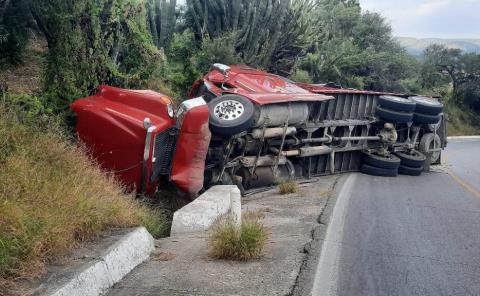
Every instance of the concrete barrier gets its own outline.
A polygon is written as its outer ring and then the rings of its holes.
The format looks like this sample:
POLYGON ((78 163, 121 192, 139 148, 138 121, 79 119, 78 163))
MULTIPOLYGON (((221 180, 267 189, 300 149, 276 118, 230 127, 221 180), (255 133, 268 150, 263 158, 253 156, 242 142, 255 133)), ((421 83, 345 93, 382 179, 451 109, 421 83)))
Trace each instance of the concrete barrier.
POLYGON ((55 296, 91 296, 104 295, 114 284, 118 282, 134 268, 146 260, 154 249, 154 239, 144 227, 138 227, 122 236, 105 250, 96 256, 89 262, 65 274, 60 274, 41 285, 36 295, 55 296))
POLYGON ((187 233, 203 232, 209 229, 214 222, 220 217, 224 215, 230 214, 237 223, 241 223, 241 195, 239 189, 234 185, 221 185, 212 187, 192 202, 174 213, 171 230, 171 236, 176 236, 187 233))

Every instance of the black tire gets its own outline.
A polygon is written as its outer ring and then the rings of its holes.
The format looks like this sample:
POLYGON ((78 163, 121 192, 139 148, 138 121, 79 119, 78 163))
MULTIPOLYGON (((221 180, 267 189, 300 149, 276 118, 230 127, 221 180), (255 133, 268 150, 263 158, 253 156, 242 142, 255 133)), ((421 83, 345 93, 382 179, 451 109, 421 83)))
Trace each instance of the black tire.
POLYGON ((441 155, 441 151, 430 151, 434 148, 440 148, 442 143, 441 140, 440 136, 437 134, 431 133, 427 133, 422 136, 422 137, 419 144, 418 150, 426 155, 430 152, 432 152, 431 158, 426 161, 430 161, 430 164, 435 164, 440 162, 441 155))
POLYGON ((430 115, 419 113, 414 113, 413 120, 414 123, 419 124, 435 124, 439 122, 440 120, 440 115, 430 115))
POLYGON ((381 106, 377 106, 376 109, 376 115, 385 121, 393 123, 407 123, 412 122, 413 118, 413 113, 399 112, 383 108, 381 106))
POLYGON ((209 115, 210 125, 210 129, 213 134, 224 136, 231 136, 247 130, 252 126, 254 119, 254 106, 251 101, 244 97, 236 95, 224 95, 211 100, 208 104, 210 116, 209 115))
POLYGON ((410 113, 414 111, 416 107, 416 103, 412 100, 413 99, 394 96, 387 95, 383 95, 378 98, 378 104, 382 107, 386 108, 393 111, 405 112, 409 112, 410 113))
POLYGON ((361 165, 361 172, 365 174, 376 176, 389 177, 396 177, 398 174, 398 168, 390 169, 380 168, 366 164, 361 165))
POLYGON ((428 115, 437 115, 443 112, 443 104, 432 98, 417 96, 414 97, 409 97, 416 103, 416 107, 415 112, 428 115))
POLYGON ((386 157, 374 154, 375 153, 366 152, 362 152, 362 156, 363 160, 364 163, 378 168, 387 169, 397 169, 400 165, 400 159, 396 156, 392 154, 391 154, 386 157))
POLYGON ((402 165, 401 164, 398 170, 398 173, 403 175, 416 176, 420 176, 422 173, 424 169, 424 167, 413 167, 402 165))
POLYGON ((401 162, 401 165, 416 168, 424 167, 426 159, 426 156, 420 152, 415 150, 411 150, 410 152, 396 152, 395 155, 400 158, 401 162))
POLYGON ((429 124, 426 127, 427 131, 434 133, 434 132, 438 131, 442 124, 444 116, 442 112, 439 116, 439 121, 437 123, 429 124))

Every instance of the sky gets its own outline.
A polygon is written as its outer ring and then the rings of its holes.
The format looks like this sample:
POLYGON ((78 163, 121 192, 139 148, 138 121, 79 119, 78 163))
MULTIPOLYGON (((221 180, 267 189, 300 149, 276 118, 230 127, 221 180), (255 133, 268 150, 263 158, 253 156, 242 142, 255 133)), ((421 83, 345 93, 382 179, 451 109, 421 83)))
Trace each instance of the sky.
POLYGON ((437 38, 475 38, 480 39, 480 0, 360 0, 361 5, 364 10, 378 12, 384 16, 392 26, 394 35, 398 37, 437 38))

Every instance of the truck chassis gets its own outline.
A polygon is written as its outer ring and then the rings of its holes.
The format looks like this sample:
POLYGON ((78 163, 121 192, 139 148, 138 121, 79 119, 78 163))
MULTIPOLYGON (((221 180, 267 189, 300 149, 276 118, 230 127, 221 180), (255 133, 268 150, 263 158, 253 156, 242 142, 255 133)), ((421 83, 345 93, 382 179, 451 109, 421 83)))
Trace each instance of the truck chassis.
MULTIPOLYGON (((427 165, 440 163, 441 150, 446 147, 446 122, 439 99, 346 89, 324 85, 298 84, 282 77, 243 66, 228 66, 216 64, 206 76, 194 84, 190 93, 191 99, 182 103, 174 117, 169 111, 168 125, 158 115, 158 125, 163 124, 162 129, 154 129, 148 124, 151 116, 157 116, 145 107, 141 113, 137 112, 145 98, 138 96, 136 101, 129 102, 133 109, 123 109, 119 112, 136 114, 135 120, 144 117, 143 124, 147 134, 144 145, 143 171, 140 180, 138 174, 122 178, 128 183, 133 181, 151 190, 159 184, 172 183, 194 197, 199 190, 198 182, 203 182, 203 189, 218 184, 237 184, 244 193, 251 189, 270 186, 288 180, 359 171, 368 172, 379 175, 393 176, 399 172, 418 174, 427 165), (194 111, 198 113, 193 119, 187 117, 194 111), (206 106, 209 120, 204 121, 206 106), (209 124, 211 135, 204 127, 209 124), (189 172, 189 162, 195 169, 189 172)), ((81 139, 87 139, 90 146, 98 144, 105 139, 94 138, 80 115, 79 134, 81 139)), ((100 99, 90 97, 87 104, 77 103, 73 108, 76 113, 81 114, 92 101, 100 99)), ((116 102, 118 98, 113 94, 109 100, 116 102)), ((110 110, 109 102, 101 110, 110 110)), ((108 169, 113 163, 103 162, 108 169)), ((100 149, 97 154, 106 153, 100 149)))

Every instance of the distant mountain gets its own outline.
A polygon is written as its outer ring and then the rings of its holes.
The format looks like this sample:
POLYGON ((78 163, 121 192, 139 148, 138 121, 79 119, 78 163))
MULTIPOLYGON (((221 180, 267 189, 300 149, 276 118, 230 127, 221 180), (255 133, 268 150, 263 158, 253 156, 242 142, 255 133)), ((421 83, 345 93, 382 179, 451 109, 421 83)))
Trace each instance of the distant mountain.
POLYGON ((410 54, 417 56, 421 56, 425 48, 432 44, 439 44, 444 45, 450 48, 458 48, 466 52, 468 52, 480 54, 480 39, 451 39, 429 38, 420 39, 408 37, 398 37, 397 39, 401 45, 405 47, 410 54))

